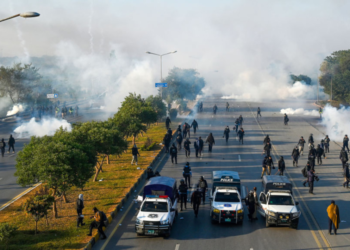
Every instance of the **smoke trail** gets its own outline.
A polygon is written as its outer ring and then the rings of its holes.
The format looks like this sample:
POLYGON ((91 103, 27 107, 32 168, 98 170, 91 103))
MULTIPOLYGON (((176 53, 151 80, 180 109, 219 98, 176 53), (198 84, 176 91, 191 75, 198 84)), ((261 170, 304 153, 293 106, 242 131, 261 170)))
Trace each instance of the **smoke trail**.
MULTIPOLYGON (((17 19, 15 18, 13 21, 15 25, 18 38, 20 42, 20 44, 23 50, 24 56, 23 60, 26 62, 29 62, 30 56, 30 55, 26 46, 26 42, 23 38, 21 28, 19 23, 17 19)), ((9 0, 9 5, 11 13, 14 13, 14 10, 13 5, 11 0, 9 0)))
POLYGON ((34 117, 28 122, 24 123, 20 126, 15 129, 14 132, 17 136, 17 138, 28 138, 32 136, 41 136, 50 135, 48 136, 54 135, 55 131, 61 127, 64 129, 67 129, 67 131, 71 131, 72 127, 70 123, 69 123, 65 120, 59 120, 55 118, 46 119, 46 118, 42 119, 40 122, 36 122, 34 117))
POLYGON ((286 109, 281 109, 280 113, 283 114, 294 115, 298 115, 315 116, 319 116, 319 112, 315 110, 305 110, 302 108, 296 109, 288 108, 286 109))
POLYGON ((13 110, 8 111, 6 116, 10 116, 18 113, 19 112, 23 112, 25 110, 25 106, 21 104, 16 104, 18 105, 14 105, 12 109, 13 110))
POLYGON ((324 109, 323 111, 321 124, 325 126, 326 127, 326 131, 332 141, 338 141, 342 142, 343 138, 345 134, 349 133, 350 125, 350 108, 346 108, 343 106, 339 109, 336 108, 329 105, 327 105, 324 109))
POLYGON ((93 0, 90 0, 90 11, 89 22, 88 31, 90 38, 90 53, 93 54, 94 52, 93 36, 92 31, 92 20, 94 12, 93 9, 93 0))

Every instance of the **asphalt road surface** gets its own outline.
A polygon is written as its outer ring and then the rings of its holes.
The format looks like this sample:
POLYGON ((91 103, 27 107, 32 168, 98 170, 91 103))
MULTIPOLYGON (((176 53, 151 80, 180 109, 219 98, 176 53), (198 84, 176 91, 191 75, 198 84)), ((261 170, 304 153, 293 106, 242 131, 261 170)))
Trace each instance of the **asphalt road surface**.
MULTIPOLYGON (((16 183, 17 177, 13 176, 16 171, 15 167, 17 152, 23 148, 24 144, 28 144, 30 140, 29 138, 16 138, 19 136, 13 133, 14 129, 21 125, 24 122, 28 122, 31 117, 29 115, 19 118, 13 117, 0 121, 0 140, 4 137, 6 144, 6 150, 4 158, 0 156, 0 207, 9 201, 29 188, 30 187, 22 187, 16 183), (10 133, 14 136, 16 141, 15 146, 16 153, 14 155, 12 152, 8 153, 8 140, 10 133)), ((78 117, 68 117, 67 120, 70 123, 87 121, 92 119, 97 120, 102 120, 106 119, 107 114, 102 111, 98 109, 86 109, 86 105, 82 106, 78 117)))
MULTIPOLYGON (((247 217, 248 212, 245 207, 245 219, 242 226, 236 225, 211 224, 208 199, 205 205, 200 206, 198 219, 196 219, 189 203, 185 211, 180 212, 173 227, 171 236, 167 239, 160 237, 137 236, 135 232, 135 218, 137 213, 136 209, 139 205, 131 201, 125 204, 122 210, 106 231, 107 240, 99 240, 93 249, 109 250, 150 249, 154 250, 173 249, 177 250, 232 249, 264 250, 273 249, 350 249, 349 226, 350 221, 349 208, 349 190, 342 188, 343 179, 341 175, 342 169, 339 159, 340 146, 334 142, 330 142, 330 152, 321 166, 316 166, 316 171, 321 181, 315 183, 314 195, 308 194, 308 188, 302 186, 303 177, 300 169, 307 164, 306 154, 299 159, 299 168, 293 167, 290 154, 302 135, 306 140, 310 133, 314 134, 315 141, 319 142, 324 136, 324 128, 318 125, 319 117, 296 116, 290 115, 290 121, 288 126, 283 125, 283 117, 280 113, 280 108, 295 108, 316 109, 311 102, 301 105, 296 102, 257 103, 229 101, 231 107, 230 112, 225 112, 225 104, 227 100, 222 100, 218 98, 204 99, 204 112, 194 115, 200 126, 196 135, 191 134, 192 150, 194 139, 200 135, 204 140, 211 131, 216 141, 212 153, 208 153, 207 144, 202 158, 196 158, 193 149, 190 158, 186 158, 183 149, 178 155, 178 165, 173 165, 169 157, 164 155, 160 161, 159 169, 161 175, 172 177, 178 180, 182 179, 182 169, 186 161, 190 162, 192 169, 193 177, 190 184, 196 183, 202 174, 211 188, 211 174, 213 170, 233 170, 239 172, 243 184, 250 190, 257 186, 259 194, 262 187, 260 178, 264 135, 269 134, 272 140, 274 160, 276 162, 280 155, 284 156, 286 163, 288 177, 293 181, 295 200, 299 202, 302 213, 297 230, 286 227, 265 227, 265 220, 258 214, 259 220, 250 222, 247 217), (341 222, 338 235, 328 235, 328 220, 326 209, 333 198, 339 206, 341 222), (240 145, 232 129, 235 119, 240 115, 244 118, 243 127, 245 131, 244 145, 240 145), (228 145, 223 137, 223 131, 227 124, 231 130, 228 145), (262 118, 256 119, 256 110, 259 105, 262 111, 262 118), (216 103, 219 108, 217 115, 212 115, 212 107, 216 103)), ((188 120, 192 122, 193 116, 188 120)), ((277 168, 272 173, 277 173, 277 168)))

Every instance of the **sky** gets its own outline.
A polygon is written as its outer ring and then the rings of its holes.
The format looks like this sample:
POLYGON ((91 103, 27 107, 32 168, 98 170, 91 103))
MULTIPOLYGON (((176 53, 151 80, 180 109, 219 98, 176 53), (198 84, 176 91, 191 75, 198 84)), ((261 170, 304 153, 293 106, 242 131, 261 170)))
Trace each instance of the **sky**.
POLYGON ((271 99, 300 98, 314 98, 316 89, 289 85, 289 74, 305 74, 317 80, 319 66, 323 59, 334 51, 348 49, 350 36, 349 27, 350 16, 348 12, 350 5, 350 1, 340 0, 295 1, 273 0, 259 1, 255 0, 245 1, 203 1, 117 0, 62 0, 58 1, 48 0, 2 0, 0 4, 0 19, 25 11, 37 11, 41 17, 30 19, 18 18, 0 23, 1 36, 0 43, 0 57, 9 57, 16 56, 30 61, 31 56, 53 55, 65 58, 62 62, 63 67, 73 64, 82 75, 82 79, 89 78, 88 71, 97 68, 96 74, 106 74, 110 83, 112 67, 104 64, 111 50, 117 50, 118 63, 114 65, 119 75, 117 88, 125 86, 123 91, 113 98, 119 99, 129 91, 155 94, 154 82, 159 82, 159 58, 145 53, 147 51, 162 53, 177 50, 177 53, 168 55, 163 58, 163 77, 172 67, 195 68, 207 81, 206 93, 221 92, 231 97, 251 99, 267 98, 263 93, 269 93, 271 99))

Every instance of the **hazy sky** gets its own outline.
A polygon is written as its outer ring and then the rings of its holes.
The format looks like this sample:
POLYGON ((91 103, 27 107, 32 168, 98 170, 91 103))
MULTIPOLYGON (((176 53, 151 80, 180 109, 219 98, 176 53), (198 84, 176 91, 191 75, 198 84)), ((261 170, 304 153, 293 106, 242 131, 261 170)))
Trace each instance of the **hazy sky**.
POLYGON ((118 47, 120 52, 127 56, 130 60, 137 60, 148 63, 153 70, 150 82, 159 79, 157 57, 145 54, 145 50, 161 54, 176 49, 179 53, 166 56, 163 61, 164 76, 170 68, 175 66, 183 68, 196 68, 208 81, 209 86, 222 86, 221 91, 231 90, 239 96, 257 86, 259 90, 253 96, 286 83, 288 73, 307 74, 316 78, 319 66, 324 57, 337 50, 349 49, 350 1, 331 0, 295 1, 272 0, 268 1, 182 1, 132 0, 126 1, 108 0, 62 0, 58 1, 48 0, 1 0, 0 5, 0 19, 25 11, 35 11, 41 14, 39 18, 28 19, 18 18, 0 23, 0 56, 17 56, 22 57, 27 53, 31 56, 54 55, 65 54, 60 43, 70 44, 79 49, 79 54, 107 56, 112 48, 118 47))

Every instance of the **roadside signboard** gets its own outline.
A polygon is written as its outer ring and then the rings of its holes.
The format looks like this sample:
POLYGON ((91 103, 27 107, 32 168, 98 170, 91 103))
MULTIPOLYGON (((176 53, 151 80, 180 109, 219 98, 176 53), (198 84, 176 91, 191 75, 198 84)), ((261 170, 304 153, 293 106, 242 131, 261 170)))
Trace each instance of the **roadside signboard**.
POLYGON ((47 98, 51 99, 52 98, 58 98, 58 94, 47 94, 47 98))
POLYGON ((155 83, 155 87, 167 87, 167 83, 155 83))

